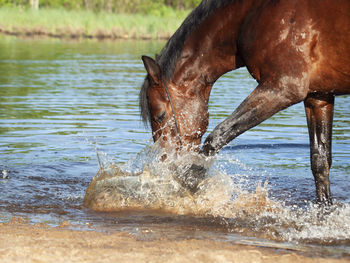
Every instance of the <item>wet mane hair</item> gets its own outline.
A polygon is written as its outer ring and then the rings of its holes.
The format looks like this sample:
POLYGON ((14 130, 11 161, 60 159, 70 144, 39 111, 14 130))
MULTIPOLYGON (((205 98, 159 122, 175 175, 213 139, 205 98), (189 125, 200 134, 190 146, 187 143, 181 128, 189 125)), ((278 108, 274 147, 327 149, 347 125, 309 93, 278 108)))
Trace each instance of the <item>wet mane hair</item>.
MULTIPOLYGON (((163 76, 165 80, 169 80, 173 74, 175 67, 176 61, 181 55, 184 43, 189 35, 193 31, 208 17, 217 9, 236 1, 243 1, 241 0, 203 0, 187 17, 182 24, 170 39, 162 50, 160 55, 156 56, 156 63, 160 66, 163 76)), ((149 86, 149 82, 147 76, 141 88, 139 99, 141 115, 143 121, 147 126, 150 121, 150 109, 148 101, 147 92, 149 86)))

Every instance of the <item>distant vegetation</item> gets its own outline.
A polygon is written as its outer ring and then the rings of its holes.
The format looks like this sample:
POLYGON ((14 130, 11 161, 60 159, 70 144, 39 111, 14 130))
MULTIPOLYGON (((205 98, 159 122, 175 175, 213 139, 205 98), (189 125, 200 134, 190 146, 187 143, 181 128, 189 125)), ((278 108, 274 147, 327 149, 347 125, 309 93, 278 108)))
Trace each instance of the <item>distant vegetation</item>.
POLYGON ((0 7, 32 7, 36 9, 39 8, 62 8, 72 10, 87 10, 96 12, 100 12, 102 11, 110 13, 136 13, 156 15, 167 15, 167 12, 171 12, 174 10, 185 10, 192 9, 200 3, 200 0, 0 0, 0 7))
POLYGON ((166 39, 170 37, 180 25, 192 8, 199 4, 200 0, 0 0, 0 33, 13 35, 40 36, 46 36, 64 38, 100 38, 117 39, 122 38, 145 39, 166 39))

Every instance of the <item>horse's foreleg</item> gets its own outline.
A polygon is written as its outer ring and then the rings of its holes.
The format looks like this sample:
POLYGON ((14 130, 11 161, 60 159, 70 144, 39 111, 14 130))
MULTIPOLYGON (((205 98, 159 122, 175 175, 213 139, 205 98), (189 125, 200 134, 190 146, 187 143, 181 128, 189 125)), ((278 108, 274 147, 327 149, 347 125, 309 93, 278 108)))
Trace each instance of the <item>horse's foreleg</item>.
POLYGON ((289 85, 280 85, 260 84, 239 106, 230 116, 217 126, 215 128, 211 134, 207 137, 200 152, 206 156, 210 156, 214 155, 223 147, 239 135, 262 122, 270 117, 274 114, 296 103, 303 101, 307 94, 305 90, 302 86, 297 86, 293 84, 289 85))
POLYGON ((331 166, 332 160, 331 148, 332 142, 332 125, 333 119, 334 97, 333 95, 327 95, 321 96, 313 95, 309 95, 304 102, 309 132, 310 142, 310 147, 311 167, 315 181, 317 197, 317 201, 321 203, 332 204, 331 197, 329 179, 329 171, 331 166))

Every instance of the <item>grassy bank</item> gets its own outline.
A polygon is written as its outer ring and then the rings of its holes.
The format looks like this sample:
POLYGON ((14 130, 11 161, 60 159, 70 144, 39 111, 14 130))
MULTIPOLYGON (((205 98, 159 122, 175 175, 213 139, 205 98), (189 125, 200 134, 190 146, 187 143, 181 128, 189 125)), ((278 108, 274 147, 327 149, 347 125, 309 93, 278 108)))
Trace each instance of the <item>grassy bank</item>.
POLYGON ((103 12, 96 13, 91 11, 79 10, 51 9, 44 9, 36 10, 16 8, 0 8, 0 33, 13 35, 36 36, 45 36, 65 38, 101 38, 117 39, 122 38, 145 39, 168 39, 180 25, 189 11, 176 11, 168 12, 166 16, 158 15, 130 14, 119 14, 103 12))

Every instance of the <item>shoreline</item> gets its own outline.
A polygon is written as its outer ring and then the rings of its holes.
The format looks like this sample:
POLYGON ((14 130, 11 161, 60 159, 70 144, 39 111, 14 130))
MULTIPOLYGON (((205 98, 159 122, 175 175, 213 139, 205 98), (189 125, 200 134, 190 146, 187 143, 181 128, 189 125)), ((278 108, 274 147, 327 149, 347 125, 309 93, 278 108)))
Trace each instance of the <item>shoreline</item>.
POLYGON ((181 24, 186 17, 189 11, 175 12, 165 16, 160 16, 148 14, 145 15, 137 13, 133 14, 113 13, 100 12, 96 13, 90 11, 78 10, 52 9, 42 9, 35 11, 26 9, 12 8, 0 8, 0 16, 3 18, 0 22, 0 34, 13 36, 38 37, 47 37, 65 39, 100 39, 98 40, 109 39, 114 40, 121 39, 144 40, 165 40, 169 39, 181 24))
POLYGON ((87 34, 83 33, 78 30, 76 32, 72 31, 69 33, 53 33, 40 29, 22 29, 13 31, 0 27, 0 34, 4 36, 23 37, 34 38, 38 38, 42 37, 60 39, 77 40, 87 39, 98 40, 147 40, 164 41, 168 40, 171 36, 171 34, 165 35, 167 34, 159 34, 156 38, 149 35, 137 36, 130 35, 124 34, 115 34, 112 32, 104 32, 100 31, 95 34, 87 34))
POLYGON ((44 224, 30 225, 20 218, 14 218, 8 223, 0 223, 0 262, 6 262, 108 262, 192 262, 196 260, 200 262, 235 262, 244 263, 253 262, 296 263, 300 262, 307 263, 319 262, 336 263, 349 262, 349 258, 336 258, 305 255, 291 250, 268 248, 261 246, 241 245, 230 242, 194 239, 182 240, 170 240, 165 237, 156 240, 148 239, 146 233, 144 237, 137 237, 125 232, 106 232, 79 230, 79 226, 72 225, 68 222, 63 222, 59 227, 51 227, 44 224))

